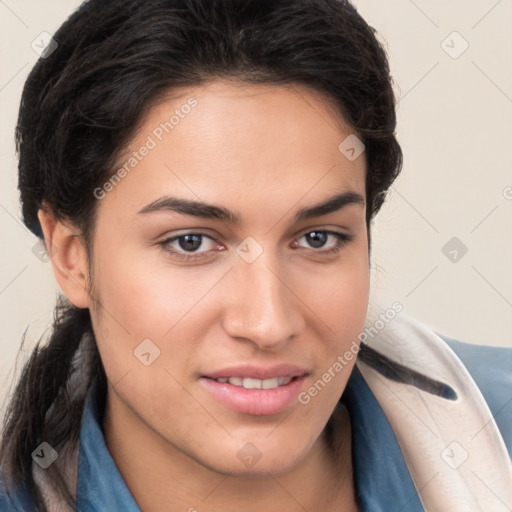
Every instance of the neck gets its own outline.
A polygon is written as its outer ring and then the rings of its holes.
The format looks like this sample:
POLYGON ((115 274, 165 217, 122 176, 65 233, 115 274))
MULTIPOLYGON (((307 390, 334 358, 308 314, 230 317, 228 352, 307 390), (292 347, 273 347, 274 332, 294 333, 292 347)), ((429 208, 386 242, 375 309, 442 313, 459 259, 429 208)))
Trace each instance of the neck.
POLYGON ((247 512, 283 509, 291 512, 309 510, 348 512, 356 511, 352 469, 350 423, 348 413, 342 403, 338 404, 326 428, 306 457, 290 471, 277 475, 269 473, 263 477, 243 477, 220 473, 199 463, 166 441, 144 423, 109 390, 107 397, 104 419, 105 438, 110 452, 136 502, 144 512, 203 512, 224 512, 228 510, 243 510, 247 512))

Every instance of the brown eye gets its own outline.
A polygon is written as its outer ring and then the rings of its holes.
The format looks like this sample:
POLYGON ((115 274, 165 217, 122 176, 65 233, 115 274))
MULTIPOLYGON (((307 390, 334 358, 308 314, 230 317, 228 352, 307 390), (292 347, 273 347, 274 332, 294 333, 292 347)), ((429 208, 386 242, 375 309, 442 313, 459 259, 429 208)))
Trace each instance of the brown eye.
POLYGON ((166 239, 158 243, 165 251, 182 260, 205 257, 213 249, 220 246, 217 242, 207 235, 203 233, 185 233, 185 234, 174 236, 166 239))
POLYGON ((180 248, 186 251, 195 251, 201 246, 202 242, 202 235, 194 234, 187 234, 177 238, 180 248))

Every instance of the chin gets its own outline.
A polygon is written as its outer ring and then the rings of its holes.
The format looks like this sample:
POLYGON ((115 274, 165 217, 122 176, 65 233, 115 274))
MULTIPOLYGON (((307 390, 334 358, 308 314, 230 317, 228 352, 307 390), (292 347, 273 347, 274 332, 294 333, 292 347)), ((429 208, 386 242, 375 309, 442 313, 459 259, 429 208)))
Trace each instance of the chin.
POLYGON ((299 446, 295 442, 292 448, 282 439, 276 438, 276 443, 270 443, 263 440, 259 441, 244 443, 241 447, 236 442, 236 448, 227 447, 223 453, 217 452, 214 458, 207 461, 203 460, 202 464, 212 470, 222 474, 250 478, 268 477, 269 473, 276 476, 290 471, 296 467, 307 454, 307 446, 299 446))

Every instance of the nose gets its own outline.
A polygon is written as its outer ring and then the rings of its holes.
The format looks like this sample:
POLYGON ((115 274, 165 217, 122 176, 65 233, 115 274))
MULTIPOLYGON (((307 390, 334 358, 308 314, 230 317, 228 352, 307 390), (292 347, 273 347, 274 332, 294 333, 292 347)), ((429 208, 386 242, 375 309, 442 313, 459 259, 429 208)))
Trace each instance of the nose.
POLYGON ((299 297, 294 293, 293 284, 283 272, 279 272, 275 261, 269 261, 264 252, 257 260, 251 263, 240 260, 232 271, 229 289, 229 298, 224 317, 224 329, 233 338, 248 340, 262 350, 271 351, 277 351, 287 344, 292 338, 301 332, 305 324, 303 315, 300 308, 301 302, 299 297))

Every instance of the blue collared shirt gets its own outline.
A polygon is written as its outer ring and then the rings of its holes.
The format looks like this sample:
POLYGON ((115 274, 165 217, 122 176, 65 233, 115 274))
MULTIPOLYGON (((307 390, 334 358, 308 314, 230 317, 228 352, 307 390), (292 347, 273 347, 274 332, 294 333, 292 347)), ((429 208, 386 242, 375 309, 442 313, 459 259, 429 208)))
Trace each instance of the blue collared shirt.
MULTIPOLYGON (((382 410, 358 369, 354 368, 346 387, 342 399, 349 412, 352 430, 352 451, 356 492, 360 512, 424 512, 395 436, 382 410)), ((81 512, 141 512, 129 490, 108 450, 102 430, 103 398, 98 396, 93 387, 88 394, 82 422, 80 441, 80 454, 77 487, 77 510, 81 512)), ((495 419, 509 452, 512 457, 512 349, 471 345, 443 337, 463 362, 480 389, 495 419)), ((0 512, 32 512, 33 508, 25 489, 20 489, 8 496, 0 490, 0 512)))

